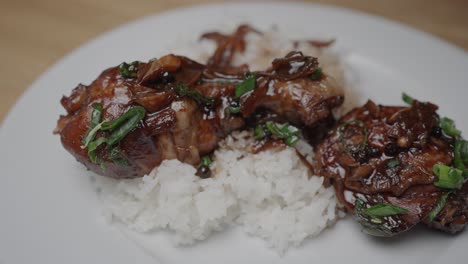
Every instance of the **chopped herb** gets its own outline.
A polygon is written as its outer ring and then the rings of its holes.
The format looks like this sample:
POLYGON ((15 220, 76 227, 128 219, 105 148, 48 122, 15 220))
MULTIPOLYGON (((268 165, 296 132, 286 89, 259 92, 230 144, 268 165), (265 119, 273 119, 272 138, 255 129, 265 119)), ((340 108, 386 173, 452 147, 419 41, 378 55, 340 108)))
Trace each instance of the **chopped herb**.
POLYGON ((191 89, 185 85, 181 83, 179 83, 174 86, 174 89, 179 96, 183 97, 187 96, 192 98, 193 99, 200 105, 212 105, 214 101, 214 99, 210 97, 207 97, 203 95, 199 92, 191 89))
POLYGON ((211 165, 212 161, 209 156, 203 156, 201 160, 201 165, 204 166, 209 167, 211 165))
POLYGON ((111 161, 121 166, 127 166, 129 165, 127 160, 121 155, 121 151, 119 147, 117 146, 110 148, 108 156, 111 161))
POLYGON ((453 120, 449 118, 445 117, 444 117, 440 119, 440 124, 439 124, 445 134, 451 137, 457 137, 461 135, 461 131, 457 129, 453 120))
POLYGON ((123 78, 136 78, 137 76, 138 66, 139 62, 137 61, 135 61, 129 64, 125 62, 124 62, 119 65, 119 71, 123 78))
POLYGON ((283 131, 279 125, 271 121, 269 121, 265 123, 266 127, 271 133, 273 135, 279 138, 284 138, 288 137, 287 131, 283 131))
POLYGON ((355 207, 354 209, 355 213, 360 213, 362 210, 364 206, 364 202, 365 203, 362 199, 358 198, 359 199, 356 199, 355 203, 355 207))
POLYGON ((197 169, 196 175, 197 175, 203 179, 209 178, 211 175, 210 164, 211 166, 212 161, 209 156, 204 156, 201 158, 201 162, 197 169))
POLYGON ((135 128, 145 115, 145 109, 139 105, 131 108, 120 117, 112 121, 105 121, 98 124, 90 130, 87 136, 83 140, 83 148, 88 148, 88 156, 92 162, 103 165, 103 161, 102 158, 97 156, 96 151, 98 147, 104 144, 107 144, 109 152, 109 159, 119 165, 128 165, 128 162, 124 158, 120 156, 120 150, 116 147, 114 145, 120 142, 129 132, 135 128), (108 131, 111 133, 106 137, 101 137, 95 140, 94 139, 98 131, 108 131))
POLYGON ((140 106, 136 106, 131 108, 119 118, 113 121, 107 122, 102 125, 102 130, 111 130, 111 133, 107 139, 107 144, 111 146, 117 143, 122 139, 132 130, 137 126, 140 121, 144 118, 145 114, 145 109, 140 106))
POLYGON ((102 110, 102 105, 98 103, 96 103, 92 105, 93 109, 93 111, 91 115, 91 122, 90 126, 83 139, 82 142, 83 145, 87 145, 90 141, 94 140, 97 130, 93 131, 93 129, 97 126, 98 126, 101 121, 103 109, 102 110))
POLYGON ((368 208, 362 210, 362 213, 370 217, 383 217, 401 214, 406 214, 410 212, 409 210, 404 208, 387 203, 380 203, 368 208))
POLYGON ((241 109, 241 107, 239 106, 231 106, 227 107, 228 112, 233 114, 240 113, 241 109))
POLYGON ((462 139, 455 141, 454 154, 454 159, 453 163, 455 167, 455 168, 459 169, 463 171, 463 175, 466 179, 468 176, 468 141, 462 139))
POLYGON ((363 211, 365 203, 362 199, 358 198, 355 202, 354 214, 358 221, 361 225, 363 227, 363 231, 368 234, 375 236, 386 237, 392 236, 394 235, 391 228, 387 225, 383 224, 383 220, 381 218, 373 216, 364 215, 363 211))
POLYGON ((96 163, 100 165, 101 170, 105 173, 107 169, 107 168, 103 159, 99 158, 98 159, 96 163))
POLYGON ((402 100, 409 105, 412 105, 414 100, 412 97, 405 93, 402 93, 402 100))
POLYGON ((323 72, 321 68, 319 66, 310 76, 311 79, 314 80, 318 80, 322 78, 323 74, 323 72))
POLYGON ((265 136, 266 138, 265 127, 262 125, 261 124, 257 125, 254 129, 254 135, 255 139, 259 140, 264 138, 265 136))
POLYGON ((256 75, 254 74, 250 74, 252 75, 249 75, 240 83, 235 86, 235 98, 239 98, 246 93, 250 91, 254 90, 256 83, 256 75))
POLYGON ((292 146, 297 143, 300 139, 298 135, 300 131, 299 129, 293 126, 286 123, 282 125, 275 123, 271 121, 267 121, 265 124, 261 124, 257 125, 254 129, 254 135, 255 139, 259 140, 271 135, 279 139, 283 139, 285 144, 289 146, 292 146))
POLYGON ((126 122, 130 119, 135 116, 140 117, 141 120, 145 113, 146 112, 144 108, 140 106, 136 106, 131 108, 126 112, 118 118, 111 121, 106 121, 102 123, 101 128, 102 131, 110 130, 112 131, 120 126, 126 122))
POLYGON ((88 155, 90 159, 93 163, 100 163, 98 162, 98 158, 96 155, 96 151, 99 146, 107 142, 106 138, 102 137, 101 137, 93 141, 91 141, 88 145, 88 155))
POLYGON ((394 168, 400 165, 400 161, 397 159, 393 159, 389 161, 388 160, 387 166, 390 168, 394 168))
POLYGON ((297 134, 299 133, 299 129, 293 126, 288 124, 280 125, 271 121, 269 121, 265 123, 265 125, 268 130, 272 135, 284 140, 284 141, 288 146, 292 146, 293 145, 299 141, 299 138, 297 134))
POLYGON ((447 192, 443 194, 438 202, 428 215, 428 218, 431 223, 437 216, 446 204, 446 201, 451 192, 447 192))
POLYGON ((464 182, 463 171, 459 169, 451 167, 441 164, 437 164, 433 166, 433 171, 436 176, 437 176, 437 180, 438 181, 434 182, 434 185, 441 188, 450 189, 460 189, 462 186, 464 182))
POLYGON ((285 141, 286 145, 291 146, 295 145, 300 139, 298 136, 294 135, 291 136, 287 138, 286 139, 285 141))

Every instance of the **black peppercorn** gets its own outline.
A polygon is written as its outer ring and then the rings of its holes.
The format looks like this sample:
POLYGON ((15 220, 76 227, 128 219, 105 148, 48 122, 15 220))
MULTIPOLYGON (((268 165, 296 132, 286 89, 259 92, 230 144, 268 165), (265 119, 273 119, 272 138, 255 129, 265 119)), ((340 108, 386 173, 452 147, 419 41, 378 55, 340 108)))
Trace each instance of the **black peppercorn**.
POLYGON ((385 147, 384 151, 385 155, 390 156, 395 156, 398 152, 398 146, 394 143, 388 143, 385 147))
POLYGON ((433 128, 432 131, 432 136, 437 137, 435 138, 440 138, 442 135, 442 129, 439 127, 437 126, 433 128))

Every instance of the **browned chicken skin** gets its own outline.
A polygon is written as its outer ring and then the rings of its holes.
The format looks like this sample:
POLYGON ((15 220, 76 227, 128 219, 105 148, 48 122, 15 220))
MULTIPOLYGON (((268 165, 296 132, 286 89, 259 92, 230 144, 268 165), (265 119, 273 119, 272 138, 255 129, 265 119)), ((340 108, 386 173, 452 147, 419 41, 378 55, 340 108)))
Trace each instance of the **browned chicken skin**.
MULTIPOLYGON (((246 65, 236 67, 232 65, 232 56, 222 55, 243 51, 243 37, 250 28, 242 26, 231 36, 218 35, 211 33, 204 37, 215 39, 219 46, 207 66, 183 57, 170 54, 148 63, 134 64, 135 76, 125 78, 118 66, 105 70, 90 86, 78 85, 69 97, 63 97, 61 102, 68 114, 60 117, 56 131, 60 135, 64 147, 89 169, 99 174, 116 178, 127 178, 140 177, 148 173, 166 159, 176 159, 194 165, 199 164, 202 156, 211 153, 217 146, 218 142, 231 132, 246 127, 246 121, 260 110, 272 113, 281 120, 287 120, 300 126, 312 127, 321 122, 331 118, 331 110, 343 103, 343 94, 330 77, 323 74, 318 78, 313 79, 309 76, 318 69, 318 59, 306 56, 299 52, 292 52, 285 57, 274 61, 271 68, 261 72, 249 72, 246 65), (139 124, 118 143, 119 155, 126 161, 127 165, 117 164, 111 160, 109 151, 104 145, 98 148, 96 154, 101 160, 100 164, 91 160, 82 141, 90 127, 95 104, 102 104, 102 120, 116 120, 132 107, 141 106, 145 109, 145 115, 139 124), (235 87, 250 75, 255 76, 256 84, 255 89, 244 94, 239 98, 235 97, 235 87), (233 103, 240 107, 240 113, 231 113, 227 110, 233 103), (180 84, 187 90, 180 92, 180 84)), ((99 131, 96 138, 107 133, 99 131)))
POLYGON ((316 149, 316 174, 332 177, 338 198, 349 212, 355 212, 358 200, 362 202, 359 206, 370 206, 383 203, 387 203, 410 210, 405 214, 387 216, 381 221, 357 215, 358 221, 373 234, 389 236, 408 230, 419 222, 423 222, 431 227, 453 233, 461 231, 468 220, 467 191, 467 182, 462 189, 450 195, 441 213, 431 222, 427 216, 434 208, 446 190, 434 186, 435 177, 432 168, 436 164, 451 165, 453 160, 453 140, 443 135, 438 127, 439 117, 436 113, 437 107, 433 104, 414 101, 411 107, 391 107, 379 106, 370 101, 364 106, 351 111, 341 119, 336 127, 316 149))

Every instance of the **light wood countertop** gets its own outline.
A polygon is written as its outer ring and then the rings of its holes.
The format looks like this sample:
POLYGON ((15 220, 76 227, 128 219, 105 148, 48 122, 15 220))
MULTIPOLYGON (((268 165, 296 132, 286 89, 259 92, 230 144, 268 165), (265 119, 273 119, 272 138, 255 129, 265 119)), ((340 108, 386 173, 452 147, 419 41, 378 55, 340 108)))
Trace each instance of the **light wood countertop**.
MULTIPOLYGON (((0 74, 2 82, 0 86, 0 123, 22 92, 41 74, 55 62, 70 51, 103 32, 130 21, 146 15, 154 14, 171 9, 203 3, 224 1, 200 0, 97 0, 0 0, 0 57, 2 61, 0 65, 0 74)), ((352 8, 398 21, 421 30, 431 33, 468 51, 468 0, 322 0, 320 1, 306 1, 352 8)))

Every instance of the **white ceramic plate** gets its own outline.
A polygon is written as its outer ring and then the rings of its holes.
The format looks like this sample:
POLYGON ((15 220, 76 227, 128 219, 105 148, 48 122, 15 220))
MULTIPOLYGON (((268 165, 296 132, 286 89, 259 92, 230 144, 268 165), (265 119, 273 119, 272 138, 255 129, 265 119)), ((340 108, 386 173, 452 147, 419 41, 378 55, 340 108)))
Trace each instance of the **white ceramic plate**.
POLYGON ((420 263, 461 262, 468 239, 468 233, 452 236, 419 228, 403 236, 392 239, 378 239, 362 234, 358 225, 348 219, 340 222, 317 238, 308 240, 298 249, 290 250, 283 259, 267 249, 261 240, 247 237, 237 230, 232 230, 215 235, 209 240, 188 248, 174 248, 164 234, 149 236, 136 235, 114 225, 108 225, 101 218, 100 204, 89 180, 89 173, 62 148, 58 137, 51 134, 58 117, 64 111, 59 104, 60 97, 70 92, 79 82, 88 83, 107 67, 126 61, 155 57, 171 51, 171 45, 179 39, 196 39, 202 31, 217 29, 228 23, 248 22, 262 29, 277 23, 280 30, 303 38, 326 35, 338 38, 336 48, 344 53, 344 60, 363 103, 368 97, 384 104, 401 104, 400 95, 403 90, 420 99, 433 101, 440 105, 440 113, 454 118, 461 129, 468 131, 464 106, 468 97, 467 83, 468 57, 465 52, 429 35, 383 19, 347 10, 314 5, 296 4, 235 4, 194 7, 144 18, 107 33, 76 50, 61 60, 35 82, 18 102, 4 122, 0 132, 0 262, 11 263, 220 263, 313 263, 318 260, 327 263, 420 263))

